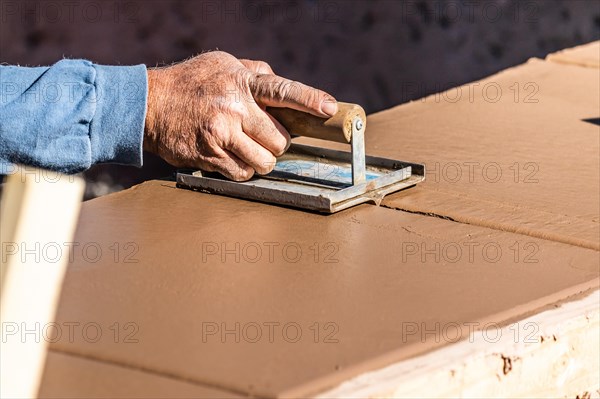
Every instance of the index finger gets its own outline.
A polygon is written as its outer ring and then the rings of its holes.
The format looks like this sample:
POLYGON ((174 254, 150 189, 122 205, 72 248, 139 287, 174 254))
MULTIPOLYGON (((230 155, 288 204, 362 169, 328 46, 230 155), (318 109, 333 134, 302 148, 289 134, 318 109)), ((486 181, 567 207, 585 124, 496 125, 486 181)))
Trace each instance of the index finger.
POLYGON ((290 108, 325 118, 333 116, 337 111, 337 102, 332 96, 325 92, 303 84, 299 82, 286 79, 276 75, 259 74, 255 74, 249 83, 252 94, 255 100, 262 105, 272 107, 281 107, 290 108))

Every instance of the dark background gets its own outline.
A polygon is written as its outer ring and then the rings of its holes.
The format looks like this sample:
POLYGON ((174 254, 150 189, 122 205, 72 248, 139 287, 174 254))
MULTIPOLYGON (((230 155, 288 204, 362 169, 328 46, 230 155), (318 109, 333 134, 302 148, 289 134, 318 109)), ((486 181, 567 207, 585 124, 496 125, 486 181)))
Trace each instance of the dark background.
MULTIPOLYGON (((216 49, 229 52, 241 58, 261 59, 270 63, 276 73, 326 90, 342 101, 359 103, 370 113, 481 78, 534 57, 543 57, 550 52, 600 39, 600 0, 466 0, 448 1, 386 0, 376 1, 341 0, 305 1, 171 0, 124 1, 106 0, 0 0, 0 61, 10 64, 49 65, 64 57, 89 59, 97 63, 126 65, 143 63, 152 66, 179 61, 201 52, 216 49)), ((143 169, 112 165, 96 166, 86 173, 88 198, 114 191, 147 179, 169 175, 174 170, 155 157, 146 155, 143 169)))

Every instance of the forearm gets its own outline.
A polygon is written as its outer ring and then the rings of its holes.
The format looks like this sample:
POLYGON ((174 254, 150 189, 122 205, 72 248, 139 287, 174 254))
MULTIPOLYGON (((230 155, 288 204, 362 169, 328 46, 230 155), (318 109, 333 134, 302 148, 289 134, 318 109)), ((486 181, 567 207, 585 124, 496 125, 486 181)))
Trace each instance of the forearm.
POLYGON ((7 66, 0 66, 0 174, 5 173, 10 164, 19 163, 67 173, 81 172, 94 164, 108 162, 141 166, 144 123, 148 90, 146 69, 143 65, 128 67, 114 67, 100 66, 84 60, 63 60, 50 67, 31 68, 7 66))

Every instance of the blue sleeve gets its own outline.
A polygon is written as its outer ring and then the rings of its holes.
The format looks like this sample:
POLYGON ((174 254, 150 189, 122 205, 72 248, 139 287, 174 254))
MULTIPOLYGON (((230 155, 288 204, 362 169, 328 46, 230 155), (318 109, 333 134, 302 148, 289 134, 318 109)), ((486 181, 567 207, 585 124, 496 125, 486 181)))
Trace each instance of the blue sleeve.
POLYGON ((14 164, 21 164, 68 173, 82 172, 97 163, 115 163, 142 166, 142 149, 147 97, 147 74, 145 65, 131 66, 100 66, 84 60, 62 60, 50 67, 32 67, 0 66, 0 174, 7 174, 14 170, 14 164))

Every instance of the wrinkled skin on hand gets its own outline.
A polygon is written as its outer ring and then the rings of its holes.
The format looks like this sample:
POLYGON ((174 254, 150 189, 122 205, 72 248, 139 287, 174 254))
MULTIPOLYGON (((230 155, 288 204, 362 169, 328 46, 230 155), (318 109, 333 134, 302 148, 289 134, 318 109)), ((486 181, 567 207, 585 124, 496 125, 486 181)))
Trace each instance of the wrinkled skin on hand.
POLYGON ((231 179, 241 181, 250 179, 254 173, 266 174, 273 170, 277 156, 283 154, 290 144, 290 136, 284 127, 265 111, 266 107, 288 107, 326 118, 337 112, 337 103, 331 96, 321 91, 275 75, 269 65, 261 61, 239 60, 228 53, 216 51, 203 54, 178 64, 167 67, 148 69, 148 104, 145 129, 144 149, 158 155, 174 166, 199 169, 218 172, 231 179))

